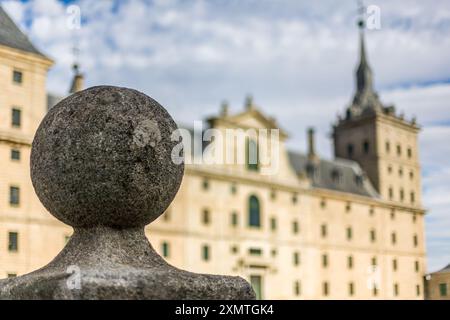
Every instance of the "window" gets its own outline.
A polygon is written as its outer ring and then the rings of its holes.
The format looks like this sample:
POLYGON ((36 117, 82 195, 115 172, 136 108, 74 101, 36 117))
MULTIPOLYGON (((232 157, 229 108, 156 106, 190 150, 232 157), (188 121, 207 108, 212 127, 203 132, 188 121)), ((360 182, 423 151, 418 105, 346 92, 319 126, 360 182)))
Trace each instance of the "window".
POLYGON ((413 243, 414 247, 417 247, 418 245, 418 237, 419 236, 415 235, 413 237, 413 243))
POLYGON ((365 155, 369 154, 369 141, 367 140, 366 139, 363 143, 363 150, 364 154, 367 154, 365 155))
POLYGON ((347 227, 346 233, 347 239, 348 240, 350 241, 352 238, 352 229, 351 227, 347 227))
POLYGON ((18 250, 18 233, 16 232, 9 232, 8 237, 8 250, 11 252, 17 252, 18 250))
POLYGON ((398 296, 399 294, 399 286, 396 282, 394 285, 394 296, 398 296))
POLYGON ((167 222, 170 220, 171 216, 171 211, 169 207, 164 213, 163 216, 162 215, 164 221, 167 222))
POLYGON ((259 275, 250 275, 250 282, 252 287, 255 292, 256 296, 256 299, 260 300, 263 298, 262 289, 262 277, 259 275))
POLYGON ((414 172, 412 171, 411 170, 409 174, 410 180, 413 180, 414 178, 414 172))
POLYGON ((410 199, 411 203, 414 203, 415 201, 415 194, 416 193, 412 192, 410 194, 410 199))
POLYGON ((399 176, 402 177, 403 177, 403 168, 400 167, 399 170, 399 176))
POLYGON ((326 208, 326 200, 325 199, 321 199, 320 205, 322 209, 326 208))
POLYGON ((327 254, 323 254, 322 257, 322 265, 325 269, 328 265, 328 256, 327 254))
POLYGON ((247 138, 246 145, 246 159, 247 169, 253 171, 258 171, 259 169, 259 153, 258 146, 257 142, 252 139, 247 138))
POLYGON ((407 155, 410 160, 412 157, 412 150, 413 149, 409 148, 407 150, 407 155))
POLYGON ((353 258, 352 256, 348 256, 347 261, 347 265, 348 269, 352 269, 353 267, 353 258))
POLYGON ((369 210, 370 217, 371 216, 373 216, 375 212, 375 210, 373 206, 371 206, 369 210))
POLYGON ((233 212, 231 215, 231 224, 234 228, 235 227, 238 225, 238 216, 237 212, 233 212))
POLYGON ((162 253, 163 257, 169 257, 170 253, 170 246, 168 242, 163 242, 161 246, 162 250, 162 253))
POLYGON ((300 263, 300 254, 298 252, 294 252, 293 257, 293 262, 294 266, 298 266, 300 263))
POLYGON ((440 283, 439 286, 440 296, 443 297, 447 296, 447 284, 445 283, 440 283))
POLYGON ((373 296, 377 296, 378 294, 378 289, 375 284, 374 286, 373 284, 373 287, 372 292, 373 296))
POLYGON ((249 251, 248 251, 250 255, 259 256, 263 255, 262 254, 262 250, 259 248, 249 248, 249 251))
POLYGON ((18 206, 20 203, 20 188, 15 186, 10 186, 10 205, 14 206, 18 206))
POLYGON ((203 245, 202 248, 202 259, 205 261, 209 261, 210 259, 210 249, 208 245, 203 245))
POLYGON ((403 201, 404 201, 404 190, 402 189, 400 189, 400 200, 403 201))
POLYGON ((208 179, 204 179, 202 183, 202 186, 203 190, 208 190, 209 188, 209 181, 208 179))
POLYGON ((298 195, 297 194, 293 194, 292 197, 292 203, 295 204, 298 202, 298 195))
POLYGON ((401 146, 399 145, 397 145, 397 155, 400 156, 401 156, 402 152, 401 146))
POLYGON ((327 226, 324 224, 322 224, 321 227, 321 234, 322 238, 325 238, 327 235, 327 226))
POLYGON ((276 198, 276 191, 272 189, 270 195, 271 200, 275 200, 276 198))
POLYGON ((397 259, 393 259, 392 262, 393 271, 397 271, 398 267, 398 264, 397 259))
POLYGON ((416 223, 417 219, 417 215, 414 213, 413 212, 412 219, 413 223, 416 223))
POLYGON ((21 110, 16 108, 13 108, 11 112, 11 123, 12 127, 20 128, 19 127, 21 126, 21 110))
POLYGON ((377 258, 376 257, 372 257, 371 261, 371 265, 375 267, 376 265, 377 267, 377 258))
POLYGON ((294 292, 296 296, 300 296, 301 294, 301 288, 300 281, 295 281, 294 286, 294 292))
POLYGON ((345 208, 346 212, 350 212, 351 210, 351 204, 352 203, 348 202, 347 201, 346 206, 345 208))
POLYGON ((388 191, 389 195, 389 199, 392 200, 394 196, 393 193, 393 188, 391 187, 390 186, 388 191))
POLYGON ((277 254, 277 250, 276 249, 272 249, 271 252, 271 254, 274 258, 277 254))
POLYGON ((347 149, 347 153, 349 158, 352 158, 354 154, 354 148, 353 144, 348 144, 347 149))
POLYGON ((17 274, 15 273, 8 273, 7 276, 7 278, 12 278, 17 277, 17 274))
POLYGON ((231 247, 231 251, 233 254, 237 254, 239 252, 239 248, 237 246, 233 246, 231 247))
POLYGON ((391 220, 395 220, 395 218, 396 214, 395 209, 392 209, 390 214, 391 220))
POLYGON ((231 192, 234 196, 237 192, 237 188, 236 183, 233 183, 231 186, 231 192))
POLYGON ((375 242, 376 240, 376 232, 373 228, 371 231, 370 229, 370 238, 371 242, 375 242))
POLYGON ((414 264, 415 271, 418 272, 419 272, 420 268, 419 261, 416 260, 414 264))
POLYGON ((388 141, 387 140, 385 144, 386 152, 386 153, 390 153, 390 142, 388 141))
POLYGON ((20 150, 15 149, 11 149, 11 160, 14 160, 18 161, 20 160, 20 156, 21 156, 20 150))
POLYGON ((392 172, 392 167, 390 164, 388 167, 388 173, 391 174, 392 172))
POLYGON ((391 241, 392 245, 395 245, 397 240, 396 238, 396 234, 394 231, 391 235, 391 241))
POLYGON ((354 283, 352 282, 350 282, 348 288, 349 292, 349 296, 353 296, 354 294, 354 283))
POLYGON ((340 184, 342 179, 342 173, 336 168, 331 171, 331 177, 334 184, 340 184))
POLYGON ((210 213, 208 209, 204 209, 202 213, 202 221, 204 225, 208 225, 210 222, 210 213))
POLYGON ((298 234, 299 232, 299 225, 297 221, 293 221, 292 224, 292 230, 293 234, 298 234))
POLYGON ((15 70, 13 72, 13 82, 17 84, 21 84, 23 81, 23 73, 19 71, 15 70))
POLYGON ((272 231, 276 231, 277 227, 277 223, 276 218, 272 217, 271 220, 271 229, 272 231))
POLYGON ((328 296, 329 292, 329 286, 328 282, 323 282, 323 294, 324 296, 328 296))
POLYGON ((251 195, 249 199, 249 226, 254 227, 258 227, 258 229, 261 225, 260 212, 260 206, 258 198, 254 195, 251 195))
POLYGON ((416 295, 419 296, 421 295, 421 289, 420 285, 416 285, 416 295))

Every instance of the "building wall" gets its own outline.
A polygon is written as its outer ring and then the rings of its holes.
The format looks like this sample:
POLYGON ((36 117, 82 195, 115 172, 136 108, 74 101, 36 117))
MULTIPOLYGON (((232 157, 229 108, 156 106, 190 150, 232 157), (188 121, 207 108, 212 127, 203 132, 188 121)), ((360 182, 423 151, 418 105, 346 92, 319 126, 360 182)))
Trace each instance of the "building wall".
MULTIPOLYGON (((240 275, 249 280, 258 275, 262 281, 262 297, 270 299, 355 299, 386 298, 423 299, 422 277, 425 271, 425 257, 423 213, 420 207, 312 188, 306 178, 297 176, 289 165, 283 136, 279 151, 279 174, 263 176, 258 172, 249 172, 245 166, 216 165, 210 166, 188 165, 180 190, 167 212, 147 229, 147 234, 156 250, 162 254, 166 251, 168 261, 178 267, 196 272, 240 275), (248 227, 249 196, 253 194, 260 200, 261 227, 248 227), (372 278, 378 284, 377 296, 367 284, 372 278), (376 240, 372 241, 369 234, 375 229, 376 240), (351 239, 347 238, 347 228, 353 230, 351 239), (236 214, 237 224, 232 225, 232 214, 236 214), (397 271, 393 270, 393 259, 397 259, 397 271), (353 261, 353 268, 348 267, 349 255, 353 261), (353 283, 354 293, 349 292, 349 283, 353 283), (398 284, 398 294, 394 295, 394 284, 398 284), (205 245, 208 249, 208 259, 204 258, 205 245), (326 235, 322 235, 322 225, 326 225, 326 235), (377 269, 371 268, 375 257, 377 269), (210 221, 205 222, 205 209, 210 221), (395 232, 396 244, 391 242, 395 232), (325 282, 329 293, 324 292, 325 282), (327 265, 322 264, 327 255, 327 265), (416 234, 417 246, 413 240, 416 234)), ((0 254, 0 277, 24 274, 45 265, 61 250, 72 230, 49 215, 39 202, 33 190, 29 176, 29 160, 31 143, 34 133, 46 110, 45 87, 46 73, 52 62, 37 56, 0 47, 0 118, 5 120, 0 122, 0 254), (11 127, 11 107, 21 109, 22 122, 20 128, 11 127), (10 205, 10 186, 19 187, 20 201, 18 205, 10 205), (12 83, 13 69, 23 73, 23 82, 19 85, 12 83), (10 233, 17 233, 17 250, 10 250, 10 233), (20 150, 20 160, 11 160, 11 148, 20 150)), ((231 119, 235 127, 250 128, 263 128, 272 122, 266 121, 253 109, 243 115, 231 119)), ((373 127, 367 137, 373 146, 386 137, 377 137, 373 127)), ((417 160, 403 163, 405 170, 418 168, 417 160)), ((232 124, 229 122, 216 121, 217 129, 223 130, 232 124)), ((369 174, 382 170, 383 164, 378 167, 369 162, 369 174)), ((358 128, 347 133, 349 137, 357 136, 366 130, 358 128)), ((411 136, 403 138, 416 150, 415 140, 411 136)), ((420 186, 420 171, 417 172, 414 188, 420 186)), ((236 153, 245 153, 245 148, 240 144, 236 153)), ((398 184, 398 179, 387 182, 398 184)))
POLYGON ((436 300, 450 300, 450 273, 448 270, 445 272, 438 272, 430 274, 426 279, 427 293, 427 299, 436 300))
POLYGON ((0 46, 0 120, 0 160, 1 164, 0 179, 0 278, 25 273, 42 266, 49 262, 65 244, 65 235, 70 235, 71 229, 62 225, 45 210, 35 195, 30 179, 29 162, 32 139, 37 128, 46 111, 46 73, 52 62, 47 59, 33 54, 29 54, 0 46), (19 204, 10 204, 10 187, 18 188, 19 204), (12 108, 20 110, 20 126, 12 126, 12 108), (10 249, 10 233, 17 233, 17 250, 10 249), (13 82, 13 74, 14 70, 22 72, 22 83, 13 82), (12 151, 20 155, 20 159, 12 159, 12 151))
POLYGON ((393 115, 378 114, 364 117, 359 119, 342 121, 335 129, 334 137, 335 141, 335 153, 337 157, 355 160, 360 164, 383 199, 402 203, 419 209, 421 205, 421 192, 420 169, 417 136, 419 129, 415 124, 408 122, 393 115), (348 145, 353 145, 353 155, 348 154, 348 145), (368 151, 364 150, 364 143, 368 143, 368 151))
POLYGON ((425 249, 423 235, 424 224, 422 212, 402 207, 394 207, 381 201, 323 190, 287 188, 286 186, 259 182, 242 176, 229 178, 203 170, 188 169, 181 188, 174 202, 168 210, 169 218, 161 217, 148 228, 148 235, 156 250, 162 254, 162 242, 169 243, 171 250, 168 261, 178 267, 196 272, 239 275, 249 280, 251 275, 260 275, 263 280, 263 297, 269 299, 423 299, 424 292, 422 280, 425 269, 425 249), (257 195, 261 203, 261 228, 248 227, 248 199, 251 194, 257 195), (206 261, 201 257, 203 245, 208 245, 210 258, 206 261), (235 211, 238 216, 238 225, 233 227, 231 215, 235 211), (202 222, 204 209, 209 211, 209 223, 202 222), (376 294, 368 285, 372 278, 377 288, 376 294), (271 218, 276 218, 276 230, 271 230, 271 218), (260 249, 260 255, 250 253, 250 249, 260 249), (323 290, 324 282, 328 283, 328 295, 323 290), (323 255, 327 255, 327 266, 323 266, 323 255), (298 232, 294 233, 293 222, 298 224, 298 232), (348 266, 349 255, 353 261, 353 268, 348 266), (375 240, 371 241, 371 230, 375 230, 375 240), (294 254, 298 252, 298 264, 294 263, 294 254), (326 235, 322 235, 322 225, 326 225, 326 235), (351 228, 351 238, 347 238, 347 228, 351 228), (395 244, 391 241, 393 232, 396 236, 395 244), (418 235, 417 246, 413 240, 414 235, 418 235), (353 295, 348 289, 353 282, 353 295), (232 185, 236 185, 236 194, 232 192, 232 185), (373 258, 377 260, 373 270, 373 258), (394 271, 394 259, 398 267, 394 271), (203 187, 206 180, 208 188, 203 187), (397 294, 393 288, 397 285, 397 294), (297 201, 292 201, 295 194, 297 201), (297 294, 296 286, 300 287, 297 294))

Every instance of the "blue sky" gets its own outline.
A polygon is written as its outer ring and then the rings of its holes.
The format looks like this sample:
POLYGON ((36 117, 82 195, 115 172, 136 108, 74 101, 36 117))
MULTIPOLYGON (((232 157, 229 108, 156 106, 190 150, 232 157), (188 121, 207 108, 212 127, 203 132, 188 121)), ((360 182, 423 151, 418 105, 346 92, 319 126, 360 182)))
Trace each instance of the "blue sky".
MULTIPOLYGON (((305 134, 307 126, 315 126, 318 131, 318 148, 323 157, 331 157, 330 126, 350 101, 354 90, 354 71, 357 61, 356 1, 244 0, 210 0, 97 1, 89 0, 70 1, 44 0, 26 1, 0 0, 3 6, 40 49, 56 61, 49 75, 48 90, 62 96, 69 88, 73 59, 72 48, 75 42, 79 43, 81 68, 86 75, 87 85, 108 84, 132 87, 145 92, 163 104, 176 119, 183 122, 190 122, 218 112, 221 101, 226 98, 235 112, 242 109, 246 93, 251 93, 264 111, 276 117, 281 126, 291 134, 289 145, 292 149, 306 150, 305 134), (70 30, 67 26, 68 15, 66 11, 68 3, 79 5, 83 23, 80 30, 70 30)), ((429 211, 426 221, 428 260, 429 270, 434 271, 450 263, 450 143, 450 4, 444 0, 418 1, 413 0, 377 1, 365 1, 367 5, 378 5, 381 11, 381 29, 368 31, 366 36, 369 60, 375 75, 375 84, 384 103, 393 104, 409 118, 416 116, 423 129, 420 135, 420 151, 423 172, 424 204, 429 211)))

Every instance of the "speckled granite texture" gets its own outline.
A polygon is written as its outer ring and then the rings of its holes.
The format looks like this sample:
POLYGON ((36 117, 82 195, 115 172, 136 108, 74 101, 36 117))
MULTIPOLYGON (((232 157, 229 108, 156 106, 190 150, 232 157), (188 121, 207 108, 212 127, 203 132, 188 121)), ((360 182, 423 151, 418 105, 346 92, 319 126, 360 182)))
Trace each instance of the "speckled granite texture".
POLYGON ((108 86, 98 86, 79 92, 63 100, 50 110, 43 120, 37 131, 33 142, 31 156, 31 178, 37 195, 48 211, 61 221, 74 227, 74 235, 59 255, 45 267, 24 276, 0 281, 0 299, 254 299, 255 295, 248 282, 238 277, 198 274, 180 270, 170 265, 156 253, 145 236, 144 227, 160 216, 169 205, 177 192, 183 176, 184 166, 175 164, 171 158, 172 148, 180 141, 171 141, 171 133, 178 128, 167 111, 153 99, 135 90, 108 86))

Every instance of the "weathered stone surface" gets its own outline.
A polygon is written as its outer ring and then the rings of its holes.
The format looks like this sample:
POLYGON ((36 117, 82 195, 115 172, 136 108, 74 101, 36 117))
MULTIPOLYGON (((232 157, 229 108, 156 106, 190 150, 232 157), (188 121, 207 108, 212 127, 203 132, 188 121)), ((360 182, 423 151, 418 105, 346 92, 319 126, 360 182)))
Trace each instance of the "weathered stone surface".
POLYGON ((81 91, 65 99, 50 110, 39 127, 33 142, 31 158, 31 175, 34 188, 43 205, 58 219, 74 227, 74 235, 60 254, 45 267, 24 276, 0 281, 0 298, 5 299, 254 299, 255 295, 249 284, 243 278, 235 277, 197 274, 180 270, 170 265, 155 252, 145 236, 144 227, 163 213, 173 199, 180 185, 184 169, 184 164, 176 165, 171 159, 172 148, 179 142, 171 140, 171 134, 177 127, 167 111, 151 98, 135 90, 106 86, 100 86, 81 91))

